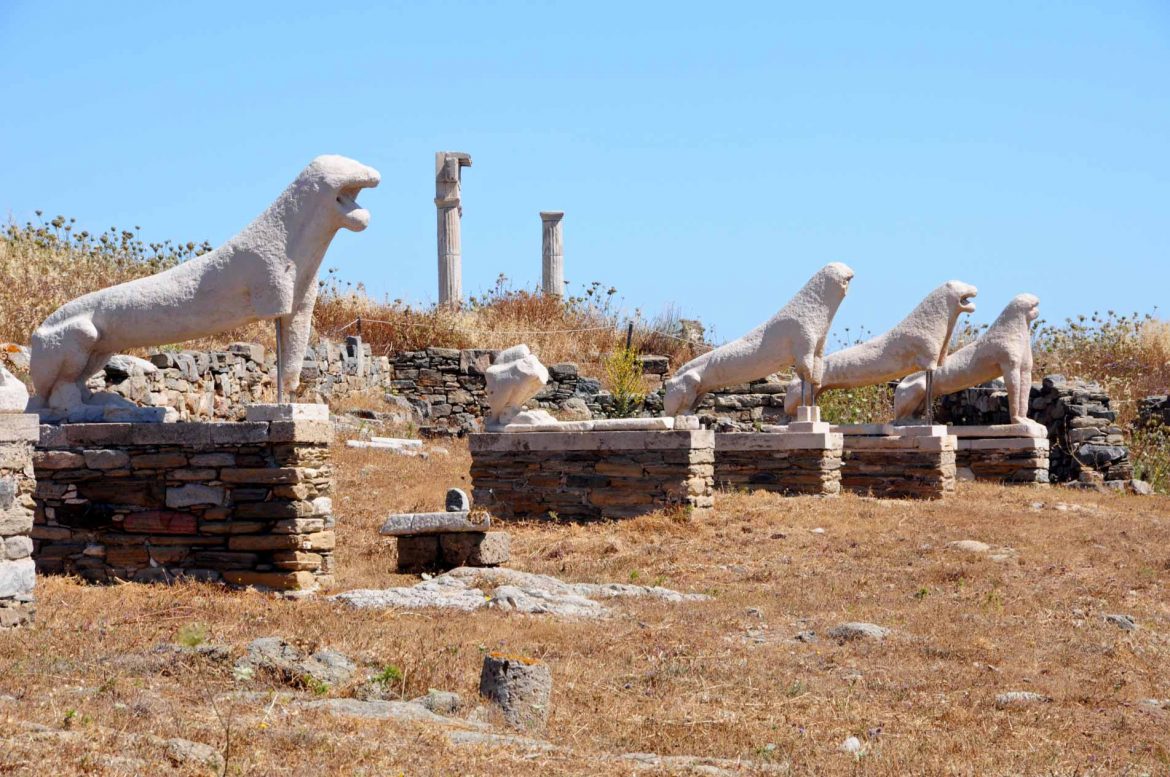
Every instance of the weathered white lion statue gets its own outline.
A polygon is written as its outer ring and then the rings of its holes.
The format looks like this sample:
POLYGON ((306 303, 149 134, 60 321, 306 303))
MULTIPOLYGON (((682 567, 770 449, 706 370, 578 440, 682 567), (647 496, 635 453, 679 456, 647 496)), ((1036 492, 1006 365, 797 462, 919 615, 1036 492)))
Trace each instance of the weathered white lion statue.
POLYGON ((259 217, 218 249, 163 272, 84 295, 65 304, 49 316, 32 335, 30 372, 36 393, 29 409, 44 407, 67 410, 85 402, 85 380, 100 370, 111 356, 126 349, 174 343, 222 332, 256 321, 276 319, 281 323, 281 358, 285 391, 297 388, 310 333, 312 313, 317 293, 317 271, 337 230, 363 231, 369 224, 369 213, 355 202, 361 189, 379 185, 378 171, 342 156, 321 156, 314 159, 259 217))
POLYGON ((486 428, 490 431, 499 430, 511 424, 518 425, 547 424, 556 423, 556 419, 544 410, 524 410, 523 404, 536 395, 549 380, 549 371, 530 350, 527 345, 520 344, 501 351, 493 363, 485 372, 485 393, 489 406, 489 415, 486 421, 486 428))
MULTIPOLYGON (((1027 418, 1033 361, 1030 324, 1038 317, 1039 298, 1030 294, 1020 294, 1013 298, 986 332, 973 342, 950 354, 943 365, 934 372, 933 388, 936 395, 953 393, 1003 376, 1008 394, 1011 422, 1032 425, 1036 423, 1027 418)), ((926 395, 926 373, 917 373, 902 379, 895 392, 894 403, 895 417, 902 420, 917 417, 923 408, 926 395)))
MULTIPOLYGON (((897 326, 876 338, 825 356, 823 378, 816 393, 835 388, 848 388, 872 385, 900 378, 919 370, 933 370, 944 363, 955 324, 960 314, 974 312, 975 306, 970 300, 978 294, 975 287, 959 281, 949 281, 933 291, 897 326)), ((792 417, 801 402, 802 379, 799 375, 788 384, 784 411, 792 417)))
POLYGON ((690 413, 701 395, 716 389, 765 377, 781 369, 794 366, 798 375, 815 387, 821 382, 825 341, 832 321, 854 275, 852 269, 841 263, 831 263, 817 272, 793 298, 772 318, 746 335, 700 356, 683 365, 665 385, 664 410, 668 416, 690 413))

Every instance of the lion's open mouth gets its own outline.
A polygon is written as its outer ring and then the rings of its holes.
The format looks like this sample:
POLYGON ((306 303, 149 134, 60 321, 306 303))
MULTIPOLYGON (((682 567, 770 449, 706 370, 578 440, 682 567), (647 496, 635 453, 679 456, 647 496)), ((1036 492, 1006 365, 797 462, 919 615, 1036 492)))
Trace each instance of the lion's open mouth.
POLYGON ((336 198, 336 206, 342 217, 345 227, 354 231, 364 230, 369 225, 370 215, 369 211, 361 207, 357 202, 357 197, 364 186, 360 184, 342 188, 336 198))
POLYGON ((967 313, 971 313, 975 311, 976 307, 972 300, 976 293, 968 293, 960 296, 959 305, 961 311, 967 313))

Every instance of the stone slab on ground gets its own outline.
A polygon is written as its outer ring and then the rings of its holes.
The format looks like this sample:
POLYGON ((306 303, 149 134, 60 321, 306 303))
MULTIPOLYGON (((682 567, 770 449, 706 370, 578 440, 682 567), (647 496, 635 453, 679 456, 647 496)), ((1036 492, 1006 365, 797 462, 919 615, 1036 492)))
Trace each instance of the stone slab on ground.
POLYGON ((355 590, 335 595, 329 598, 360 608, 390 608, 413 609, 436 608, 468 611, 489 608, 505 611, 568 617, 598 618, 612 615, 612 610, 603 601, 627 597, 656 599, 673 603, 703 602, 711 597, 701 594, 686 594, 664 588, 619 584, 566 583, 555 578, 501 567, 493 568, 461 567, 409 587, 355 590))

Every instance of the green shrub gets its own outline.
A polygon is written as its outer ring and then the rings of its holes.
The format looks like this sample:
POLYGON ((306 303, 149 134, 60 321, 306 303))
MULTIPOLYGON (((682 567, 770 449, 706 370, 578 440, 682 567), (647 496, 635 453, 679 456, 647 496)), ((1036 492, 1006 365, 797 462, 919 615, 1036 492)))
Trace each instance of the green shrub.
POLYGON ((633 350, 624 348, 608 356, 603 364, 607 386, 613 397, 612 416, 622 418, 635 416, 640 411, 645 398, 645 388, 641 363, 633 350))

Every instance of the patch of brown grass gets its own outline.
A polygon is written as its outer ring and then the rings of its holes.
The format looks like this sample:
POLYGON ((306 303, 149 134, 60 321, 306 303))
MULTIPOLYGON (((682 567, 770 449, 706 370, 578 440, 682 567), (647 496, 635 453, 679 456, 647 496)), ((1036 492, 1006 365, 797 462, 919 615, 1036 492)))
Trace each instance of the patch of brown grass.
MULTIPOLYGON (((1170 629, 1165 602, 1170 573, 1170 500, 1050 489, 963 485, 955 499, 931 503, 720 493, 712 518, 698 522, 664 515, 593 525, 512 524, 513 567, 577 581, 633 581, 713 594, 713 601, 687 605, 624 601, 610 620, 573 622, 487 611, 468 614, 352 610, 321 599, 293 602, 205 585, 91 587, 63 578, 41 579, 39 623, 34 630, 0 635, 0 692, 20 699, 1 706, 0 769, 82 773, 98 755, 121 751, 112 732, 184 737, 222 747, 231 729, 230 773, 587 774, 631 772, 599 755, 632 751, 718 756, 789 764, 794 773, 985 774, 1161 773, 1167 770, 1166 711, 1140 705, 1144 698, 1170 699, 1170 629), (519 751, 453 747, 438 733, 404 724, 322 718, 276 697, 216 702, 216 694, 236 688, 228 670, 198 663, 163 669, 142 668, 136 658, 195 622, 238 652, 252 638, 276 634, 340 650, 373 667, 392 664, 403 669, 406 698, 440 687, 474 700, 483 653, 503 650, 548 662, 555 679, 548 737, 576 753, 525 757, 519 751), (837 644, 824 635, 834 624, 866 620, 894 629, 886 642, 837 644), (93 733, 66 746, 18 733, 26 721, 93 733), (1026 689, 1053 696, 1053 703, 1012 711, 994 709, 995 694, 1026 689), (1007 563, 946 549, 947 541, 973 539, 1013 549, 1007 563), (1132 615, 1141 627, 1126 633, 1101 619, 1113 611, 1132 615), (837 748, 852 734, 869 747, 859 762, 837 748), (791 640, 806 629, 821 636, 812 644, 791 640)), ((336 449, 339 588, 409 585, 418 578, 395 574, 393 544, 375 532, 388 512, 438 508, 447 486, 467 486, 468 454, 460 442, 443 442, 450 453, 422 461, 371 450, 336 449)))

